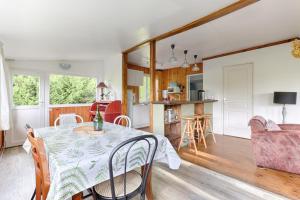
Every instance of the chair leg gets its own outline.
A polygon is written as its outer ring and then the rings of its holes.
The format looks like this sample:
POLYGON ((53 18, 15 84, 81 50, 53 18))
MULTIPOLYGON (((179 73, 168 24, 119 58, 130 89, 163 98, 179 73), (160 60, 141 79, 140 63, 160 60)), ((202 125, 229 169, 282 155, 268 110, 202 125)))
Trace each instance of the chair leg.
POLYGON ((194 136, 194 130, 191 123, 188 124, 189 128, 189 143, 192 147, 192 144, 194 146, 194 150, 197 155, 198 149, 197 151, 197 147, 194 136))
POLYGON ((205 136, 206 126, 206 122, 204 119, 204 125, 202 129, 200 130, 202 130, 201 133, 201 137, 202 137, 205 148, 207 148, 207 146, 205 136))
POLYGON ((41 178, 38 176, 36 176, 36 184, 35 195, 36 193, 35 198, 37 200, 41 200, 42 191, 41 186, 41 178))
POLYGON ((214 142, 215 144, 216 142, 215 135, 214 135, 211 123, 210 119, 208 122, 208 125, 211 132, 214 142))
POLYGON ((36 195, 36 188, 35 188, 31 198, 31 200, 35 200, 34 199, 36 195))
POLYGON ((178 146, 178 152, 180 150, 183 140, 184 139, 187 126, 187 124, 184 125, 183 134, 181 134, 181 138, 178 146))

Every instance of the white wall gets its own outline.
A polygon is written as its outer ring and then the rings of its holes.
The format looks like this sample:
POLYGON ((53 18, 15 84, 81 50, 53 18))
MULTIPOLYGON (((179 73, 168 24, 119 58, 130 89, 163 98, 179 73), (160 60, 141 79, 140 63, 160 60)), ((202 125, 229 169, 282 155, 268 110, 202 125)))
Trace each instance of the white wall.
POLYGON ((291 54, 291 43, 284 44, 270 47, 222 57, 210 60, 204 61, 204 88, 207 92, 207 95, 212 96, 220 101, 214 103, 213 113, 214 117, 213 124, 214 132, 222 134, 223 132, 223 67, 232 65, 249 63, 253 63, 254 67, 253 72, 253 115, 261 115, 268 119, 271 119, 278 123, 280 123, 282 119, 281 111, 282 109, 281 105, 273 105, 273 91, 294 91, 298 92, 298 96, 297 105, 288 105, 287 108, 288 113, 287 118, 287 123, 300 123, 300 103, 299 99, 300 95, 300 59, 294 58, 291 54))
POLYGON ((122 54, 114 54, 106 59, 104 63, 104 74, 103 78, 106 83, 111 87, 114 93, 115 99, 117 99, 121 100, 122 98, 122 54))
POLYGON ((84 76, 91 76, 96 77, 100 80, 102 80, 103 76, 104 62, 99 60, 100 61, 44 61, 24 60, 11 60, 7 61, 8 64, 10 69, 27 70, 31 70, 41 72, 48 74, 54 73, 59 74, 66 74, 84 76), (68 70, 64 70, 59 67, 59 63, 67 63, 71 64, 71 68, 68 70))

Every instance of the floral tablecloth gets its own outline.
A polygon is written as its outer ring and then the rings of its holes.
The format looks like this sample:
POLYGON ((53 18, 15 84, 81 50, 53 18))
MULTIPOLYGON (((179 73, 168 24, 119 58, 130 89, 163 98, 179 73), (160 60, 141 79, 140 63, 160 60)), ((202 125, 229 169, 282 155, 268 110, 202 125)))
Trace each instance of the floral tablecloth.
MULTIPOLYGON (((68 199, 74 195, 97 184, 109 179, 108 162, 109 156, 114 147, 126 140, 133 137, 149 133, 134 129, 108 123, 104 123, 105 134, 101 135, 96 135, 78 134, 73 131, 74 127, 47 127, 34 130, 35 136, 43 139, 45 144, 46 152, 48 156, 51 184, 47 199, 50 200, 61 200, 68 199)), ((167 138, 159 135, 155 135, 159 141, 157 152, 155 157, 155 161, 167 163, 170 169, 178 169, 180 165, 181 161, 179 157, 167 138)), ((129 155, 129 169, 133 169, 142 166, 146 157, 145 153, 141 153, 141 148, 147 149, 147 146, 141 143, 137 148, 137 156, 134 152, 129 155)), ((123 173, 124 156, 120 155, 114 162, 114 174, 117 175, 123 173)), ((82 123, 75 126, 92 125, 91 123, 82 123)))

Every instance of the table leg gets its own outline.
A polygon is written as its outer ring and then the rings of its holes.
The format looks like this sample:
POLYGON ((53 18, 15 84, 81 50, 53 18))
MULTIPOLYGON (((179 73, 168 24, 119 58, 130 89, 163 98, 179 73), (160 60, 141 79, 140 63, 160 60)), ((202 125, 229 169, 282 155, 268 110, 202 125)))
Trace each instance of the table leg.
POLYGON ((82 196, 83 198, 83 193, 81 192, 79 193, 78 193, 75 195, 73 195, 72 200, 82 200, 83 199, 82 196))
MULTIPOLYGON (((152 168, 150 168, 149 171, 148 178, 146 184, 146 192, 145 190, 146 194, 147 200, 153 200, 152 185, 152 168)), ((144 166, 142 166, 142 174, 144 170, 144 166)))

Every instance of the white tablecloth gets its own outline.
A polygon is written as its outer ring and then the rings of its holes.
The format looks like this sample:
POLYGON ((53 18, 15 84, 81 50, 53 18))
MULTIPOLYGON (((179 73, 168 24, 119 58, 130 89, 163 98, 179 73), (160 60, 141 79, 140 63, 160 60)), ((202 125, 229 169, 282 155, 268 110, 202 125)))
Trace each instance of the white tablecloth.
MULTIPOLYGON (((108 123, 104 123, 105 134, 101 135, 88 135, 75 133, 73 130, 74 127, 57 127, 59 128, 50 127, 35 129, 34 132, 35 136, 43 139, 45 144, 46 152, 48 156, 51 184, 47 199, 50 200, 62 200, 67 199, 78 193, 95 185, 109 179, 108 160, 111 152, 115 146, 124 141, 133 137, 149 133, 108 123)), ((167 138, 159 135, 155 135, 159 142, 157 151, 155 157, 155 161, 167 163, 170 169, 178 169, 180 165, 181 161, 179 157, 167 138)), ((147 147, 141 143, 129 156, 129 170, 142 166, 146 162, 142 160, 146 157, 140 149, 147 147)), ((121 154, 114 163, 114 174, 117 175, 123 173, 124 158, 121 154)), ((88 125, 93 125, 90 123, 77 124, 77 126, 88 125)))

